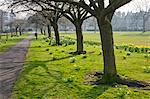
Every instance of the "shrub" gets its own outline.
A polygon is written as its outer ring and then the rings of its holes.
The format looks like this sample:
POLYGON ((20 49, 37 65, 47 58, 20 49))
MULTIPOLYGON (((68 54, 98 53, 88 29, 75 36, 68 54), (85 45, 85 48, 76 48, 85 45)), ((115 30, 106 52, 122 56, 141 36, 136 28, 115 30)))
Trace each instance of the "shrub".
POLYGON ((70 63, 75 63, 76 60, 75 57, 71 57, 73 58, 70 58, 70 63))

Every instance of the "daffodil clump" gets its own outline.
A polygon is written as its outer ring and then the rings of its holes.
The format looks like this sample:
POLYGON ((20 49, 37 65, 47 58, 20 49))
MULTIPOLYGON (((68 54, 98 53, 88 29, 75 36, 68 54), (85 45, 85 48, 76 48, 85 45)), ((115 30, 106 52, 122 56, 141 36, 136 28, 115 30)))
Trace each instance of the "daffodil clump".
POLYGON ((138 46, 131 44, 124 44, 122 45, 115 45, 115 48, 118 49, 119 49, 130 52, 133 53, 131 52, 142 53, 150 53, 150 46, 138 46))

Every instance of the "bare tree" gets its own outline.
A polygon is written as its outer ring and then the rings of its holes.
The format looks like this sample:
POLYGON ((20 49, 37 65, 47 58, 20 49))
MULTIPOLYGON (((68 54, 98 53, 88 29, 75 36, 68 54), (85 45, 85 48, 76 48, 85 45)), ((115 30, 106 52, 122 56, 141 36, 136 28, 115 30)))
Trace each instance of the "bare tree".
POLYGON ((15 28, 16 37, 17 35, 18 37, 18 31, 20 36, 22 35, 22 27, 24 23, 24 20, 20 19, 17 19, 13 21, 10 23, 11 26, 15 28))
POLYGON ((149 4, 147 0, 141 0, 141 3, 134 3, 134 6, 137 11, 140 11, 140 15, 142 16, 142 31, 143 33, 146 32, 146 23, 148 20, 150 16, 150 11, 149 13, 150 8, 148 4, 149 4), (144 3, 144 7, 143 5, 144 3))
POLYGON ((3 31, 4 20, 3 16, 4 18, 4 13, 1 9, 0 12, 0 33, 4 32, 3 31))
POLYGON ((45 18, 49 20, 50 23, 49 25, 47 25, 49 31, 50 33, 50 25, 51 24, 53 28, 54 30, 55 37, 56 43, 57 45, 61 45, 60 42, 59 32, 58 27, 58 21, 62 15, 61 13, 58 13, 58 11, 43 11, 42 13, 45 18))
POLYGON ((114 44, 112 28, 111 21, 115 11, 120 7, 128 3, 133 0, 109 0, 108 5, 107 7, 106 2, 105 4, 104 0, 82 0, 78 1, 66 0, 53 0, 57 2, 59 1, 62 2, 66 2, 70 3, 74 5, 78 5, 83 8, 87 11, 97 19, 98 27, 99 25, 100 34, 102 45, 103 54, 104 62, 104 75, 102 81, 104 81, 104 83, 109 83, 116 82, 117 80, 117 73, 115 60, 114 49, 114 44))
POLYGON ((83 36, 82 29, 82 25, 84 21, 85 20, 89 18, 90 17, 92 16, 84 9, 77 5, 77 6, 72 5, 70 4, 68 9, 67 9, 63 15, 65 17, 73 23, 76 29, 77 44, 77 51, 74 53, 81 54, 86 53, 83 49, 83 36))
POLYGON ((50 0, 52 1, 46 0, 48 1, 42 0, 30 0, 32 1, 24 0, 19 0, 19 2, 18 4, 18 0, 12 0, 12 6, 21 5, 28 4, 30 3, 35 4, 35 3, 41 6, 41 7, 45 7, 45 5, 50 5, 51 7, 51 1, 59 2, 63 2, 75 5, 79 5, 78 6, 83 8, 93 16, 97 19, 98 26, 100 31, 100 35, 102 44, 103 55, 104 63, 104 73, 102 81, 105 83, 111 83, 119 81, 118 78, 117 74, 115 58, 114 51, 114 45, 113 34, 111 22, 115 11, 122 6, 128 3, 133 0, 107 0, 108 1, 107 3, 105 2, 106 0, 72 0, 50 0))

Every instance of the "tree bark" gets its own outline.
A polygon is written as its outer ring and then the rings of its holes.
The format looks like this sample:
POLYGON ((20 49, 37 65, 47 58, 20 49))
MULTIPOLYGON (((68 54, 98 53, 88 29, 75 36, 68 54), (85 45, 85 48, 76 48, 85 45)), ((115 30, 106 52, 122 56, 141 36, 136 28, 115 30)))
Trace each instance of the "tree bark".
POLYGON ((103 17, 105 18, 101 18, 97 19, 98 24, 100 31, 101 38, 102 48, 103 53, 104 65, 104 74, 103 79, 104 83, 108 83, 109 84, 115 82, 116 82, 117 78, 117 73, 115 60, 114 49, 114 43, 113 36, 112 27, 111 23, 107 17, 103 17))
POLYGON ((41 30, 41 34, 43 35, 43 28, 39 29, 41 30))
POLYGON ((77 44, 77 52, 78 54, 82 54, 83 52, 83 39, 82 28, 82 24, 75 24, 76 30, 77 44))
POLYGON ((12 29, 12 25, 10 25, 10 29, 11 37, 13 37, 13 34, 12 31, 13 33, 12 29))
POLYGON ((16 36, 18 36, 18 27, 15 28, 16 36))
POLYGON ((44 35, 46 35, 46 32, 44 28, 44 35))
POLYGON ((60 40, 58 28, 58 24, 53 24, 54 31, 56 43, 57 45, 61 45, 60 42, 60 40))
POLYGON ((52 37, 51 36, 51 29, 50 25, 47 25, 48 33, 48 38, 52 37))
POLYGON ((19 28, 19 34, 21 37, 22 33, 21 28, 19 28))

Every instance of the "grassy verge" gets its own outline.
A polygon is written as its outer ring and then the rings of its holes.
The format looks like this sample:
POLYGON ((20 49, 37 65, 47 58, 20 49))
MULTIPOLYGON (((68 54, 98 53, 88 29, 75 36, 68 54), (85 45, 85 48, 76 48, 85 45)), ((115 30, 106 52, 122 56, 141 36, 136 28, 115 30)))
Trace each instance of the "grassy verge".
MULTIPOLYGON (((138 88, 130 88, 124 85, 116 85, 113 87, 105 85, 96 86, 94 85, 88 85, 84 83, 88 80, 84 77, 89 73, 95 71, 102 71, 103 67, 103 62, 102 55, 100 55, 100 47, 95 45, 94 46, 87 44, 84 45, 87 52, 87 55, 81 55, 75 56, 68 53, 76 50, 76 45, 60 46, 49 46, 47 41, 43 40, 43 36, 37 40, 32 40, 31 44, 25 65, 23 71, 18 80, 13 90, 12 99, 111 99, 115 98, 120 99, 149 99, 150 95, 150 90, 146 90, 138 88)), ((145 53, 132 53, 127 57, 127 52, 120 50, 115 49, 117 68, 119 74, 125 77, 129 77, 136 80, 140 80, 145 81, 150 83, 150 73, 145 72, 145 68, 149 66, 150 62, 148 59, 144 57, 145 53)))
POLYGON ((14 45, 18 42, 22 40, 28 36, 29 34, 30 36, 30 33, 26 33, 21 36, 15 37, 17 36, 12 37, 11 38, 9 34, 8 37, 7 41, 6 39, 6 36, 2 35, 4 36, 1 36, 0 43, 0 53, 7 51, 7 49, 14 45))

